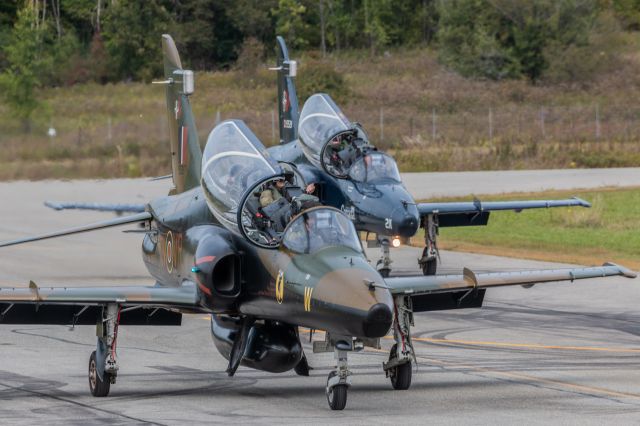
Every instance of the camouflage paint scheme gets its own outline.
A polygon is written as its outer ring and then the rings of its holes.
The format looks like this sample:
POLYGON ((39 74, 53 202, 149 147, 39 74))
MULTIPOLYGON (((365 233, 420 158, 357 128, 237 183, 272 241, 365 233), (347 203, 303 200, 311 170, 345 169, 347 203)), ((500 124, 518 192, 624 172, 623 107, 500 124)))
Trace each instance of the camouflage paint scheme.
MULTIPOLYGON (((228 373, 232 376, 240 364, 270 372, 281 372, 293 369, 300 375, 308 375, 309 368, 299 340, 298 325, 327 331, 337 355, 337 370, 328 376, 327 397, 332 409, 343 409, 349 383, 346 354, 360 337, 370 342, 385 335, 393 324, 397 345, 391 350, 389 363, 384 367, 396 389, 407 389, 410 382, 399 385, 394 381, 402 367, 410 374, 411 359, 409 325, 414 300, 418 311, 481 306, 484 289, 504 285, 532 285, 537 283, 619 275, 634 277, 634 273, 615 264, 606 264, 602 267, 475 274, 466 268, 461 275, 383 278, 369 263, 360 247, 341 245, 324 246, 311 253, 293 252, 283 244, 274 249, 258 247, 234 229, 222 227, 207 203, 201 182, 201 153, 189 101, 189 74, 181 66, 173 40, 167 34, 163 38, 168 117, 170 122, 173 188, 170 195, 153 200, 139 213, 92 224, 2 243, 2 247, 127 224, 143 224, 142 258, 157 286, 40 288, 32 282, 25 288, 0 287, 0 324, 86 324, 97 323, 98 344, 89 362, 90 391, 96 396, 106 396, 118 370, 115 358, 115 344, 118 324, 147 325, 179 325, 179 313, 210 313, 212 335, 217 348, 229 361, 228 373), (437 298, 439 294, 451 295, 452 305, 437 298), (332 400, 334 387, 342 397, 332 400), (158 310, 174 315, 156 315, 158 310)), ((305 211, 301 215, 322 210, 343 217, 339 210, 321 205, 305 211)), ((339 180, 335 185, 350 185, 349 181, 339 180)), ((355 237, 355 231, 348 220, 344 220, 355 237)), ((262 146, 257 151, 266 157, 262 146)))

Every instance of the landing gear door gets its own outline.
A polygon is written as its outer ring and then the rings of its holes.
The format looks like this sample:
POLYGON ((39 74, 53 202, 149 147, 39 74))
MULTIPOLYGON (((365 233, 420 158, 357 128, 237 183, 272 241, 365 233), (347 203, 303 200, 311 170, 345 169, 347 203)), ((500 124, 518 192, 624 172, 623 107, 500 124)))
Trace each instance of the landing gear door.
POLYGON ((202 171, 202 187, 209 209, 219 222, 232 232, 241 233, 239 207, 246 195, 255 187, 256 183, 275 175, 282 175, 283 171, 276 161, 272 159, 266 149, 251 130, 240 120, 228 120, 219 124, 211 131, 203 154, 202 171))

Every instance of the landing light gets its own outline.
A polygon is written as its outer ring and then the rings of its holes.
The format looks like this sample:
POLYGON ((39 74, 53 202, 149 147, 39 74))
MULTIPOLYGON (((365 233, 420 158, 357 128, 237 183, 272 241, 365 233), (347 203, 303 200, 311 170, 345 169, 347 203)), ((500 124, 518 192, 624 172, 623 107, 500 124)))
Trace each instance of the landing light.
POLYGON ((401 243, 401 241, 399 237, 394 237, 392 241, 392 245, 395 249, 396 248, 400 247, 401 243))

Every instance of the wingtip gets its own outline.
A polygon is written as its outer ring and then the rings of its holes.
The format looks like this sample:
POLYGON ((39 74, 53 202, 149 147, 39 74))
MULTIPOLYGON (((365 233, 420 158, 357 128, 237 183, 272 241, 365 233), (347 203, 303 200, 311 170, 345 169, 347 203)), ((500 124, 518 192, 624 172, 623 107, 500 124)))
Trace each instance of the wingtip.
POLYGON ((591 203, 590 203, 585 200, 578 197, 574 197, 572 198, 578 202, 580 206, 588 208, 592 207, 591 203))
POLYGON ((44 204, 47 207, 58 211, 63 210, 63 207, 61 205, 61 204, 49 201, 45 201, 44 204))
POLYGON ((607 262, 602 265, 604 266, 608 266, 617 268, 619 270, 620 274, 628 278, 635 278, 637 277, 637 273, 627 268, 612 262, 607 262))

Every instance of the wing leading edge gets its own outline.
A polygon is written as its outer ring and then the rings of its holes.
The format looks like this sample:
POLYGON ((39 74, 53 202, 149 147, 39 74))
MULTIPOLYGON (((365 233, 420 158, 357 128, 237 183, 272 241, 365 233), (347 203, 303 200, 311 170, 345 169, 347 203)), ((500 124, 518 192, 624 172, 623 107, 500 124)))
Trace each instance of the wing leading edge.
POLYGON ((486 225, 491 211, 497 211, 512 210, 518 212, 527 209, 533 209, 577 206, 578 207, 591 207, 591 204, 584 200, 574 197, 574 198, 559 200, 536 200, 514 201, 482 202, 477 199, 471 202, 453 202, 431 203, 421 203, 417 204, 418 211, 421 217, 430 215, 434 215, 438 217, 438 227, 467 226, 481 226, 486 225))
POLYGON ((137 214, 115 218, 108 220, 80 226, 35 236, 22 238, 10 241, 0 242, 0 247, 4 247, 52 238, 80 233, 92 231, 106 228, 128 224, 148 221, 153 218, 152 214, 148 212, 142 212, 137 214))
POLYGON ((58 211, 72 209, 98 211, 113 212, 118 214, 129 213, 140 213, 145 211, 145 204, 131 204, 119 203, 115 204, 101 203, 77 202, 65 203, 61 202, 45 201, 44 204, 45 206, 58 211))
POLYGON ((456 292, 466 290, 483 289, 502 286, 515 285, 528 286, 548 282, 571 281, 591 278, 615 276, 623 276, 629 278, 635 278, 638 274, 626 268, 612 263, 606 263, 600 267, 573 268, 546 270, 528 270, 512 272, 502 272, 476 273, 466 268, 461 275, 416 276, 406 277, 394 277, 385 279, 393 295, 415 295, 456 292))
POLYGON ((93 325, 101 314, 103 307, 109 304, 116 304, 122 308, 123 315, 121 323, 125 325, 180 325, 181 312, 201 312, 199 303, 201 295, 194 283, 186 282, 180 287, 140 286, 88 287, 38 287, 32 281, 28 287, 0 287, 0 324, 50 324, 93 325))

